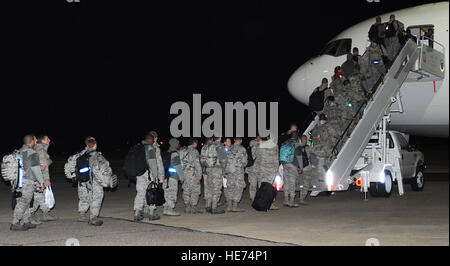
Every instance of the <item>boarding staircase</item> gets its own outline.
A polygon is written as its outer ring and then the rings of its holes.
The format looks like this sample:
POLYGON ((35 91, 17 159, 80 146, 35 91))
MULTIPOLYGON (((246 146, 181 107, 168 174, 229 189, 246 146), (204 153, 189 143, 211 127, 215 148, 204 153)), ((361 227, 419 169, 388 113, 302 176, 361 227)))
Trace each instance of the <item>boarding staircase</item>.
MULTIPOLYGON (((319 180, 316 190, 323 191, 343 191, 348 189, 349 185, 348 180, 353 169, 373 134, 384 117, 393 111, 393 103, 400 101, 399 92, 405 80, 409 80, 414 79, 419 80, 424 78, 437 80, 444 79, 445 71, 444 67, 445 63, 445 47, 442 52, 427 46, 417 44, 410 39, 404 46, 397 56, 386 74, 379 79, 372 89, 373 92, 368 102, 360 107, 354 117, 361 116, 361 118, 356 125, 348 138, 344 138, 353 121, 349 123, 331 152, 335 155, 330 160, 328 169, 326 169, 326 175, 323 180, 319 180)), ((318 122, 317 116, 306 130, 304 134, 308 135, 318 122)))

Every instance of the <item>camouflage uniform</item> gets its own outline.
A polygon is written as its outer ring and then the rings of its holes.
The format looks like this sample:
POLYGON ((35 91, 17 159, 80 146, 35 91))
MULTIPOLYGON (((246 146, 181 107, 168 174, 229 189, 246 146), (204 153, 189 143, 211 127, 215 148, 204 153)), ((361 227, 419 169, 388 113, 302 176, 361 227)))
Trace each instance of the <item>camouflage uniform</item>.
POLYGON ((251 201, 253 201, 256 194, 256 192, 260 185, 261 181, 260 182, 260 177, 258 173, 258 169, 256 166, 259 159, 256 152, 259 144, 259 142, 255 140, 251 140, 249 144, 253 161, 254 164, 251 166, 246 168, 245 170, 248 175, 249 187, 249 192, 251 201))
POLYGON ((142 143, 145 147, 147 164, 148 164, 149 168, 143 175, 137 177, 136 183, 136 187, 137 193, 134 202, 134 207, 135 213, 139 216, 142 211, 144 216, 148 216, 152 219, 160 218, 154 214, 156 207, 155 205, 147 205, 146 198, 146 192, 147 188, 151 181, 151 179, 156 178, 155 182, 163 181, 165 175, 164 170, 164 166, 162 161, 160 149, 159 144, 155 142, 152 144, 144 140, 142 143))
POLYGON ((182 153, 182 167, 185 179, 183 186, 183 199, 188 211, 195 213, 197 212, 196 207, 198 203, 201 187, 199 178, 202 174, 202 169, 200 163, 200 156, 198 150, 191 145, 186 148, 182 153))
POLYGON ((177 151, 175 147, 170 147, 168 151, 171 155, 170 167, 176 168, 176 173, 171 173, 169 177, 164 180, 163 186, 165 199, 164 208, 166 215, 178 215, 178 213, 175 213, 173 210, 176 204, 178 191, 178 181, 184 181, 184 175, 183 170, 181 164, 180 153, 182 152, 177 151))
MULTIPOLYGON (((257 165, 258 172, 260 176, 261 182, 266 182, 272 184, 275 178, 279 168, 279 149, 277 143, 277 138, 272 138, 266 141, 262 141, 259 145, 257 149, 257 154, 260 158, 257 165)), ((272 203, 271 209, 277 209, 272 203)))
POLYGON ((352 86, 347 90, 349 102, 351 106, 348 106, 350 113, 350 117, 346 120, 347 125, 353 117, 355 117, 347 133, 349 137, 354 128, 357 124, 363 113, 363 110, 361 110, 357 117, 356 115, 361 106, 364 104, 367 92, 365 81, 365 77, 359 72, 356 72, 351 75, 349 79, 352 86))
POLYGON ((227 182, 227 186, 224 191, 229 207, 228 209, 237 210, 237 205, 240 201, 242 197, 243 190, 246 186, 244 178, 244 169, 247 164, 247 151, 241 144, 234 143, 228 153, 227 166, 225 170, 227 182))
POLYGON ((33 197, 33 194, 35 190, 35 183, 43 184, 44 182, 40 164, 39 157, 38 153, 32 148, 24 144, 20 150, 20 151, 23 162, 23 171, 22 186, 21 193, 22 191, 22 196, 18 198, 16 204, 13 215, 13 219, 11 229, 14 227, 26 227, 31 228, 29 219, 31 215, 31 212, 29 206, 33 197))
MULTIPOLYGON (((292 163, 280 162, 283 166, 283 183, 284 183, 283 187, 285 200, 284 203, 285 206, 293 207, 297 207, 298 205, 294 203, 295 196, 296 190, 296 183, 298 180, 298 164, 295 158, 295 149, 293 154, 292 163)), ((283 146, 289 143, 294 144, 294 149, 300 146, 299 139, 295 140, 291 138, 281 145, 283 146)))
POLYGON ((383 56, 387 53, 384 47, 373 42, 372 42, 368 48, 367 48, 366 52, 362 58, 361 70, 364 75, 368 74, 371 76, 367 80, 367 89, 372 90, 377 81, 380 77, 386 73, 386 69, 383 60, 383 56))
POLYGON ((325 181, 325 175, 327 167, 328 160, 333 144, 330 144, 335 140, 331 141, 328 134, 325 125, 322 125, 313 130, 312 134, 313 140, 313 144, 310 149, 309 158, 309 162, 311 166, 311 175, 312 183, 317 185, 320 183, 325 181))
MULTIPOLYGON (((46 164, 46 167, 42 169, 42 173, 43 175, 44 181, 49 180, 50 180, 49 171, 49 167, 52 163, 52 160, 49 158, 47 158, 47 152, 49 145, 47 144, 42 143, 38 143, 34 148, 39 155, 40 164, 41 163, 46 164)), ((39 190, 37 192, 35 189, 34 195, 33 208, 32 206, 30 211, 32 216, 34 215, 36 211, 40 208, 44 214, 45 217, 47 215, 50 210, 45 203, 45 194, 44 192, 39 190)))
POLYGON ((206 158, 207 166, 206 170, 208 177, 206 181, 206 186, 208 186, 206 195, 207 201, 207 208, 213 210, 217 210, 217 205, 221 195, 221 191, 223 183, 224 170, 226 166, 226 157, 225 148, 223 144, 219 142, 215 141, 208 146, 206 153, 206 158))
POLYGON ((311 147, 308 145, 301 144, 298 148, 297 146, 295 153, 296 153, 295 159, 296 157, 298 168, 303 171, 300 175, 301 182, 300 182, 303 187, 301 189, 301 200, 304 200, 306 197, 308 192, 312 185, 311 182, 311 175, 312 170, 310 161, 311 147), (306 165, 304 164, 309 163, 306 165))
MULTIPOLYGON (((404 32, 404 27, 403 23, 399 22, 398 20, 394 20, 392 23, 396 32, 394 37, 387 37, 386 36, 385 43, 387 54, 388 59, 392 61, 400 50, 401 50, 401 45, 398 37, 400 33, 404 32)), ((386 24, 389 25, 389 22, 386 24)))
POLYGON ((204 198, 205 202, 207 199, 207 195, 211 194, 210 193, 208 190, 209 187, 207 186, 206 185, 207 180, 208 176, 206 172, 206 163, 207 151, 209 145, 211 145, 207 143, 202 147, 200 155, 200 161, 202 168, 202 174, 204 193, 204 198))

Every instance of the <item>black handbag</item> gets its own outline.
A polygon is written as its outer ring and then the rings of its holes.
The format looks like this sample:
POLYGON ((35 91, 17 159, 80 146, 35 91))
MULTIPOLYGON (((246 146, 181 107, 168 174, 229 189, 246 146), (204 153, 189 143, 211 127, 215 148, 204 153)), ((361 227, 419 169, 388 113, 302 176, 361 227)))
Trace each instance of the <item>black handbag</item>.
POLYGON ((164 190, 161 183, 156 183, 152 181, 148 186, 146 192, 146 199, 147 205, 153 205, 160 206, 164 204, 165 202, 164 190))

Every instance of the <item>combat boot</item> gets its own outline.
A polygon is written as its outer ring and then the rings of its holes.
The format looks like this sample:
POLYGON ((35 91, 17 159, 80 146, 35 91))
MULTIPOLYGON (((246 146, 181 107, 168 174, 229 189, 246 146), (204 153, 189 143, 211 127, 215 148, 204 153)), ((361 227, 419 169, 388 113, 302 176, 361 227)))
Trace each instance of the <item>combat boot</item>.
POLYGON ((300 207, 298 206, 300 205, 294 202, 294 198, 291 198, 289 201, 289 207, 294 208, 300 207))
POLYGON ((43 215, 43 219, 42 217, 41 221, 54 221, 58 220, 58 218, 52 215, 48 212, 44 212, 43 215))
POLYGON ((273 202, 270 207, 270 210, 279 210, 279 209, 273 202))
POLYGON ((90 225, 97 226, 101 226, 103 223, 104 222, 96 217, 95 217, 91 219, 90 219, 88 223, 90 225))
POLYGON ((190 214, 188 213, 192 213, 192 209, 190 204, 186 204, 185 211, 185 213, 190 214))
POLYGON ((169 216, 180 216, 180 213, 176 212, 171 208, 169 208, 166 210, 165 211, 164 215, 169 216))
POLYGON ((143 216, 142 211, 138 210, 136 210, 135 213, 134 217, 134 221, 137 222, 142 221, 144 217, 143 216))
POLYGON ((215 208, 217 209, 211 209, 211 213, 214 214, 224 214, 225 212, 226 211, 222 210, 215 208))
POLYGON ((196 205, 191 205, 192 209, 191 209, 193 214, 199 214, 204 212, 200 210, 199 210, 196 205))
POLYGON ((77 221, 80 222, 89 222, 90 219, 89 218, 86 213, 80 213, 79 217, 77 221))
POLYGON ((27 231, 28 229, 27 227, 22 224, 18 223, 14 224, 11 224, 10 229, 12 231, 27 231))
POLYGON ((238 202, 234 201, 233 202, 232 212, 244 212, 244 210, 239 208, 238 206, 238 202))
POLYGON ((31 224, 38 225, 42 224, 38 218, 33 214, 34 215, 32 215, 29 217, 29 221, 31 224))
POLYGON ((148 219, 149 219, 149 221, 155 220, 159 220, 160 218, 160 216, 156 214, 152 214, 148 219))
POLYGON ((284 195, 284 199, 283 206, 289 207, 289 195, 284 195))
POLYGON ((232 211, 232 207, 233 201, 229 200, 227 203, 226 213, 227 212, 231 212, 232 211))
POLYGON ((28 229, 35 229, 37 226, 36 225, 29 222, 25 223, 24 222, 24 227, 26 227, 28 229))

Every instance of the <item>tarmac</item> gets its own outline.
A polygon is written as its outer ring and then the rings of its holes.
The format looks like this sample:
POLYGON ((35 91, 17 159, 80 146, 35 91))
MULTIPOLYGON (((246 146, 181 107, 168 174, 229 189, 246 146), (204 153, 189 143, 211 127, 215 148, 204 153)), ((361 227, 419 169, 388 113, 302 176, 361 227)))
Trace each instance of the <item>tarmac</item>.
MULTIPOLYGON (((133 223, 133 203, 136 192, 134 183, 129 188, 127 179, 120 178, 118 189, 106 191, 100 215, 104 222, 103 226, 97 227, 76 221, 78 214, 77 209, 78 203, 77 190, 66 180, 62 171, 63 161, 55 161, 51 168, 52 186, 56 201, 56 206, 51 212, 60 218, 58 221, 46 222, 34 229, 24 232, 11 232, 9 228, 12 218, 10 190, 6 183, 0 183, 0 245, 62 245, 71 244, 107 246, 111 245, 182 246, 262 246, 285 245, 324 246, 362 246, 369 244, 388 246, 449 246, 449 173, 439 174, 425 172, 425 189, 420 192, 413 191, 409 185, 405 185, 405 195, 399 196, 396 184, 390 198, 379 198, 369 197, 366 202, 359 191, 340 192, 330 196, 308 197, 309 205, 292 208, 282 206, 283 192, 278 193, 276 204, 280 209, 267 212, 258 212, 252 209, 247 188, 240 206, 246 211, 242 213, 227 213, 220 215, 213 215, 208 213, 196 214, 185 214, 181 194, 179 194, 176 211, 180 212, 182 216, 170 217, 162 215, 162 207, 158 207, 157 212, 162 218, 156 221, 133 223)), ((204 209, 205 202, 202 195, 198 208, 204 209)), ((120 162, 112 162, 114 171, 120 167, 120 162)), ((38 217, 42 214, 39 210, 38 217)))

